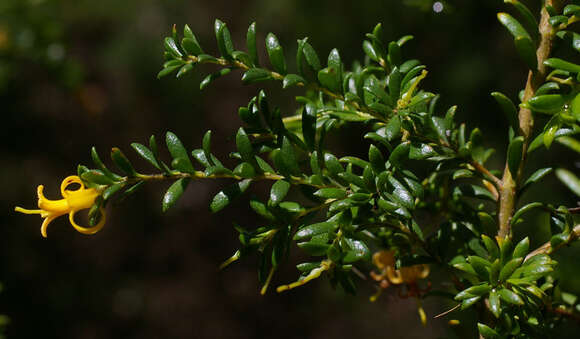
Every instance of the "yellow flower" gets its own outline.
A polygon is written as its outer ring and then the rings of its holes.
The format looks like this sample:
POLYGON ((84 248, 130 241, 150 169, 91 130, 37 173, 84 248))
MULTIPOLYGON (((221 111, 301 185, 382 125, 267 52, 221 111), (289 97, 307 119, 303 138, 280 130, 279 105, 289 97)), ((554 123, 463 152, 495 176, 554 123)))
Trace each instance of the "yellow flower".
POLYGON ((385 250, 374 253, 373 258, 373 262, 376 267, 381 270, 381 274, 371 274, 376 281, 380 281, 386 279, 392 284, 397 285, 405 283, 406 284, 414 284, 417 280, 426 278, 429 274, 430 270, 428 265, 422 264, 405 267, 401 267, 399 270, 395 269, 394 251, 383 251, 385 250))
POLYGON ((61 192, 63 199, 57 200, 50 200, 45 197, 43 193, 43 185, 39 185, 37 189, 39 210, 30 210, 19 207, 15 207, 15 211, 27 214, 40 214, 44 220, 41 227, 41 233, 43 237, 47 237, 46 231, 49 224, 56 218, 67 213, 71 224, 78 232, 85 234, 93 234, 101 230, 105 223, 105 212, 103 208, 100 209, 101 214, 101 218, 98 224, 92 227, 83 227, 78 225, 74 220, 74 216, 77 211, 91 208, 100 192, 93 188, 86 188, 81 180, 78 176, 69 176, 62 181, 61 186, 61 192), (78 184, 81 186, 76 190, 68 190, 67 187, 72 184, 78 184))

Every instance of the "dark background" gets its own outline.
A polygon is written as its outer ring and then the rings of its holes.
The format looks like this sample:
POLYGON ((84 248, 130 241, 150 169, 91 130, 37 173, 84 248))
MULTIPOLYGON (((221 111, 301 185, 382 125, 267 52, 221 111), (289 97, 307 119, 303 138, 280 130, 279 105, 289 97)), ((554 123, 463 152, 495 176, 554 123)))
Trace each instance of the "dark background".
MULTIPOLYGON (((5 286, 0 298, 0 311, 12 319, 6 333, 11 338, 300 338, 380 338, 469 337, 475 333, 447 329, 446 321, 458 317, 473 328, 471 312, 430 319, 453 306, 433 297, 424 304, 429 317, 427 328, 420 325, 414 299, 399 299, 394 288, 373 304, 367 298, 375 292, 371 284, 361 280, 359 294, 353 297, 332 289, 324 278, 300 289, 277 295, 273 290, 260 297, 254 259, 246 259, 219 273, 216 267, 237 249, 237 233, 231 228, 234 221, 252 228, 258 219, 248 213, 247 202, 242 200, 216 215, 209 214, 207 205, 224 182, 194 182, 175 208, 162 216, 160 200, 168 183, 152 184, 133 196, 108 207, 106 228, 92 237, 75 233, 64 216, 51 223, 46 240, 39 235, 40 217, 13 213, 13 206, 36 207, 36 186, 44 183, 46 195, 56 200, 61 179, 76 172, 77 163, 91 165, 89 149, 95 145, 105 159, 112 146, 121 147, 141 170, 150 168, 130 151, 130 142, 146 143, 152 133, 161 141, 167 129, 175 132, 189 149, 199 147, 204 130, 213 129, 213 146, 224 159, 234 146, 232 137, 240 124, 236 111, 264 86, 272 92, 273 103, 291 113, 294 92, 281 92, 279 83, 256 86, 242 86, 237 73, 219 80, 200 94, 198 83, 212 68, 200 69, 182 79, 155 79, 162 63, 162 42, 174 22, 180 30, 188 22, 205 49, 216 53, 213 25, 215 17, 227 22, 236 46, 243 46, 247 25, 256 20, 261 42, 268 31, 277 33, 292 68, 297 39, 308 35, 323 61, 334 46, 347 64, 363 56, 361 45, 365 33, 382 21, 388 40, 410 33, 416 38, 404 47, 404 56, 419 58, 431 71, 423 86, 442 95, 440 111, 459 104, 458 119, 483 130, 489 145, 498 148, 490 167, 501 170, 508 126, 489 94, 496 89, 515 99, 526 78, 526 70, 516 56, 511 37, 495 19, 501 1, 446 1, 443 13, 433 13, 431 0, 391 1, 286 1, 258 0, 235 2, 223 0, 203 1, 102 0, 98 1, 2 0, 0 4, 0 110, 3 121, 0 137, 1 212, 0 217, 0 280, 5 286)), ((533 170, 546 161, 578 172, 578 156, 555 144, 550 152, 538 151, 529 164, 533 170)), ((532 189, 524 198, 575 205, 573 197, 553 178, 547 179, 543 188, 532 189)), ((578 264, 567 258, 579 255, 578 247, 563 250, 558 257, 564 288, 580 293, 578 264)), ((355 126, 333 140, 336 154, 356 153, 368 146, 355 126)), ((514 230, 518 237, 534 228, 533 247, 548 240, 545 216, 537 214, 514 230)), ((291 261, 273 280, 273 286, 294 281, 298 275, 291 261)), ((263 197, 269 186, 255 188, 251 193, 263 197)), ((433 284, 440 288, 439 273, 433 268, 433 284)))

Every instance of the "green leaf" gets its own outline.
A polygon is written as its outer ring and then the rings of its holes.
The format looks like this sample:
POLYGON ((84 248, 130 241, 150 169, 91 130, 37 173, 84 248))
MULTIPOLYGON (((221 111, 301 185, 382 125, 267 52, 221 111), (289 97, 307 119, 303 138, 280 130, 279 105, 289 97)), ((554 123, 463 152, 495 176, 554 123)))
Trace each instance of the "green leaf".
POLYGON ((188 25, 184 25, 184 37, 182 40, 182 46, 185 51, 190 54, 196 56, 203 53, 203 50, 200 45, 197 39, 193 33, 188 25))
POLYGON ((182 47, 188 54, 196 56, 203 53, 203 52, 197 41, 193 39, 189 38, 183 38, 181 42, 182 47))
POLYGON ((508 147, 507 160, 509 169, 513 178, 516 178, 519 167, 523 154, 523 146, 524 138, 521 136, 512 139, 508 147))
POLYGON ((454 298, 454 300, 459 301, 476 296, 482 296, 486 294, 491 290, 491 286, 487 283, 484 283, 480 285, 472 286, 464 290, 457 294, 454 298))
POLYGON ((272 186, 270 192, 270 196, 269 205, 272 206, 277 206, 284 199, 288 192, 291 186, 290 183, 284 180, 277 180, 272 186))
POLYGON ((257 200, 251 200, 250 203, 250 207, 259 215, 268 220, 272 221, 276 219, 274 215, 270 212, 265 204, 257 200))
POLYGON ((472 306, 480 300, 482 298, 479 296, 475 296, 477 297, 467 298, 469 299, 464 299, 461 304, 461 310, 464 310, 472 306))
POLYGON ((570 41, 572 46, 576 51, 580 52, 580 34, 570 31, 559 31, 556 35, 562 39, 566 39, 570 41))
POLYGON ((83 173, 82 172, 81 178, 85 181, 90 183, 94 183, 100 185, 110 185, 115 184, 115 181, 109 177, 105 175, 102 171, 98 170, 90 170, 83 173))
POLYGON ((431 124, 433 129, 436 133, 438 135, 439 139, 445 142, 446 143, 448 143, 447 135, 448 127, 446 122, 444 118, 438 117, 431 117, 431 124))
POLYGON ((170 37, 166 37, 164 41, 166 51, 170 53, 174 58, 181 58, 182 54, 174 39, 170 37))
POLYGON ((539 95, 548 94, 551 92, 556 91, 558 91, 560 88, 559 84, 555 82, 549 82, 545 83, 536 90, 535 95, 539 95))
POLYGON ((176 168, 181 171, 191 173, 195 171, 188 155, 188 153, 183 145, 179 139, 175 134, 171 132, 167 132, 166 137, 166 143, 169 151, 173 159, 182 159, 178 161, 180 168, 176 168))
POLYGON ((262 81, 271 80, 273 79, 272 75, 270 71, 262 68, 252 68, 243 73, 242 80, 245 83, 253 83, 262 81))
POLYGON ((215 80, 221 77, 230 73, 232 69, 228 68, 224 68, 214 73, 210 74, 203 79, 200 83, 200 90, 204 89, 215 80))
POLYGON ((580 6, 575 4, 569 4, 564 7, 563 14, 567 16, 571 16, 573 15, 577 17, 580 11, 580 6))
POLYGON ((283 75, 287 72, 286 62, 284 57, 283 50, 278 41, 277 37, 272 33, 268 33, 266 40, 266 49, 271 63, 275 70, 279 73, 283 75))
POLYGON ((373 170, 377 175, 385 170, 385 161, 380 150, 375 146, 371 144, 369 148, 369 161, 371 165, 373 170))
POLYGON ((368 57, 372 60, 376 62, 379 62, 379 55, 375 49, 370 41, 366 40, 363 43, 363 50, 368 57))
POLYGON ((251 178, 255 177, 256 173, 255 169, 254 168, 251 164, 246 162, 242 162, 234 168, 233 173, 233 174, 243 178, 251 178))
POLYGON ((500 337, 498 333, 487 325, 478 322, 477 327, 478 325, 478 330, 482 337, 486 339, 499 339, 500 337))
POLYGON ((326 255, 327 252, 330 246, 330 245, 327 244, 314 241, 309 241, 311 242, 305 242, 297 243, 297 246, 303 250, 308 254, 312 256, 319 256, 326 255))
POLYGON ((494 259, 499 258, 499 249, 495 241, 486 235, 482 234, 482 240, 488 252, 491 259, 492 260, 496 260, 494 259))
POLYGON ((512 291, 505 288, 503 288, 499 291, 499 295, 502 300, 511 304, 515 305, 520 306, 524 305, 524 302, 520 296, 512 291))
POLYGON ((523 105, 528 107, 532 110, 536 112, 549 114, 553 114, 558 112, 562 110, 564 103, 565 105, 566 100, 564 96, 560 94, 548 94, 544 95, 540 95, 531 98, 523 105))
POLYGON ((513 36, 516 49, 522 58, 528 65, 534 72, 537 68, 537 61, 535 53, 536 47, 530 35, 518 21, 510 15, 506 13, 498 13, 497 15, 498 19, 508 30, 513 36))
POLYGON ((170 173, 171 171, 165 163, 161 160, 160 161, 159 153, 155 137, 156 136, 152 135, 151 136, 149 140, 149 147, 153 155, 157 162, 165 173, 170 173))
POLYGON ((236 145, 239 152, 243 161, 250 163, 254 163, 254 152, 250 141, 244 129, 240 127, 236 135, 236 145))
POLYGON ((163 198, 162 205, 162 211, 165 212, 176 203, 178 199, 182 196, 190 181, 190 178, 181 178, 173 183, 169 188, 165 194, 163 198))
POLYGON ((299 176, 301 172, 300 168, 298 164, 295 152, 294 147, 287 136, 283 136, 282 145, 279 152, 277 154, 277 166, 279 166, 281 171, 294 175, 299 176))
POLYGON ((299 231, 295 234, 294 239, 295 241, 299 241, 316 236, 321 234, 334 232, 338 227, 337 222, 322 222, 320 223, 313 224, 300 228, 299 231))
POLYGON ((516 225, 521 216, 527 212, 535 208, 542 207, 544 203, 538 202, 534 202, 526 205, 520 208, 513 216, 510 223, 513 225, 516 225))
POLYGON ((395 42, 393 41, 389 43, 388 48, 388 59, 389 63, 393 66, 398 66, 400 65, 402 60, 401 49, 399 45, 395 42))
POLYGON ((284 77, 282 86, 284 89, 301 84, 306 84, 306 80, 302 77, 296 74, 288 74, 284 77))
POLYGON ((180 65, 176 65, 174 66, 170 66, 166 67, 160 71, 157 75, 157 78, 160 79, 165 76, 169 75, 180 67, 180 65))
POLYGON ((486 281, 490 278, 488 269, 491 265, 492 264, 488 261, 480 257, 476 256, 469 256, 468 259, 469 263, 477 274, 482 280, 486 281))
POLYGON ((95 147, 91 147, 91 157, 94 163, 98 168, 100 170, 107 176, 114 180, 118 180, 122 177, 118 175, 111 172, 105 165, 101 160, 95 147))
POLYGON ((529 37, 521 36, 514 39, 515 46, 517 51, 520 56, 531 70, 535 71, 537 68, 536 45, 529 37))
POLYGON ((579 73, 580 71, 580 65, 575 64, 558 58, 550 58, 544 61, 544 65, 556 69, 558 69, 574 73, 579 73))
POLYGON ((210 205, 210 210, 214 213, 224 208, 245 191, 249 186, 251 182, 251 179, 246 179, 232 185, 215 195, 210 205))
POLYGON ((404 142, 400 144, 399 144, 391 153, 389 157, 389 161, 393 166, 401 168, 404 168, 403 161, 408 158, 408 156, 410 148, 410 142, 404 142))
POLYGON ((580 142, 577 140, 573 138, 565 136, 561 136, 556 139, 557 142, 565 146, 578 153, 580 153, 580 142))
POLYGON ((570 105, 570 111, 571 113, 578 122, 580 122, 580 93, 578 94, 577 94, 571 102, 570 105))
POLYGON ((527 188, 531 185, 536 183, 540 181, 541 179, 547 175, 552 172, 553 168, 543 168, 534 172, 524 183, 521 188, 522 191, 527 188))
POLYGON ((341 92, 341 87, 342 89, 341 83, 338 77, 337 78, 336 70, 332 68, 326 67, 328 68, 321 69, 318 73, 318 80, 322 86, 328 89, 332 92, 341 92))
POLYGON ((539 34, 538 27, 538 23, 534 15, 524 4, 517 0, 504 0, 504 2, 513 5, 519 12, 523 19, 523 24, 526 28, 528 33, 529 31, 535 39, 539 34))
POLYGON ((394 189, 392 192, 393 196, 400 204, 409 209, 414 209, 414 198, 411 194, 397 179, 390 175, 388 179, 394 189))
POLYGON ((305 37, 302 41, 302 51, 303 55, 306 60, 307 64, 311 67, 314 72, 318 72, 321 68, 321 64, 317 54, 313 47, 307 42, 305 37))
POLYGON ((329 172, 331 176, 336 176, 340 173, 344 172, 344 169, 336 157, 330 153, 325 153, 324 156, 324 160, 325 166, 329 172))
POLYGON ((133 177, 137 176, 137 173, 129 161, 119 148, 113 147, 111 151, 111 158, 117 167, 122 171, 128 176, 133 177))
POLYGON ((556 169, 556 175, 561 182, 563 183, 573 192, 579 197, 580 197, 580 180, 576 175, 569 171, 565 169, 559 168, 560 169, 556 169))
POLYGON ((388 83, 389 93, 393 102, 397 102, 401 93, 401 74, 397 67, 395 67, 391 72, 388 77, 388 83))
POLYGON ((306 144, 310 150, 314 150, 316 143, 316 125, 317 117, 316 108, 313 103, 309 103, 305 105, 305 106, 302 112, 302 132, 304 140, 306 144))
POLYGON ((502 281, 506 281, 521 264, 523 262, 523 258, 522 257, 518 257, 511 260, 507 262, 501 270, 499 276, 499 280, 502 281))
POLYGON ((370 257, 370 251, 366 244, 362 241, 348 238, 343 238, 343 249, 346 253, 342 259, 342 262, 346 264, 356 262, 362 260, 368 260, 370 257))
POLYGON ((401 134, 401 122, 400 118, 397 114, 396 116, 392 117, 387 124, 385 130, 385 135, 388 140, 391 141, 396 138, 398 138, 401 134))
POLYGON ((453 264, 453 267, 464 272, 474 275, 478 275, 477 274, 472 265, 468 264, 470 263, 462 262, 464 263, 459 263, 453 264))
POLYGON ((255 66, 259 65, 259 61, 257 49, 256 36, 256 24, 254 21, 249 27, 247 32, 246 39, 246 44, 248 52, 253 64, 255 66))
POLYGON ((217 19, 215 21, 214 28, 219 50, 222 56, 227 59, 231 59, 232 54, 234 50, 233 42, 232 42, 230 33, 225 23, 217 19))
POLYGON ((526 237, 520 241, 516 246, 513 253, 512 257, 515 258, 522 258, 526 256, 528 254, 530 242, 529 237, 526 237))
POLYGON ((492 201, 496 201, 496 197, 487 189, 477 185, 463 184, 465 185, 460 185, 454 188, 453 193, 454 196, 460 197, 464 196, 469 197, 473 197, 481 199, 486 199, 492 201))
POLYGON ((111 197, 122 188, 123 188, 123 185, 121 184, 115 184, 108 187, 108 188, 104 190, 102 196, 105 201, 110 199, 110 197, 111 197))
POLYGON ((328 199, 341 199, 345 198, 347 194, 345 189, 341 188, 323 188, 314 192, 313 195, 323 198, 328 199))
POLYGON ((501 306, 500 299, 499 295, 496 290, 492 290, 489 295, 489 306, 490 310, 495 317, 498 318, 501 314, 501 306))
POLYGON ((518 114, 515 106, 509 98, 503 94, 499 92, 492 92, 491 94, 497 102, 501 108, 505 115, 510 125, 515 131, 519 131, 519 125, 518 114))
POLYGON ((185 74, 190 71, 193 70, 194 67, 192 63, 188 63, 186 64, 180 68, 176 75, 176 78, 180 78, 185 74))

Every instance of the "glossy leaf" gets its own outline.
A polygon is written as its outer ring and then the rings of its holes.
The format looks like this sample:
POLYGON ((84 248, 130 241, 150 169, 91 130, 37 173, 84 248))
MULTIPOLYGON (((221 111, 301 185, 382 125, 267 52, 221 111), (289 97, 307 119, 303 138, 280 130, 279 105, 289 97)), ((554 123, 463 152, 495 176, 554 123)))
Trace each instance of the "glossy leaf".
POLYGON ((524 302, 522 298, 518 295, 512 291, 505 288, 503 288, 499 291, 499 295, 502 300, 511 304, 515 305, 520 306, 524 305, 524 302))
POLYGON ((528 254, 530 242, 529 237, 526 237, 520 241, 516 246, 513 253, 513 258, 520 258, 524 257, 528 254))
POLYGON ((499 339, 500 335, 493 329, 486 325, 478 322, 477 327, 478 325, 478 330, 481 336, 485 339, 499 339))
POLYGON ((254 21, 249 27, 247 32, 246 39, 246 44, 248 52, 249 55, 252 62, 255 66, 259 65, 259 61, 257 49, 256 36, 256 24, 254 21))
POLYGON ((559 168, 560 169, 556 169, 556 175, 560 181, 566 185, 566 187, 567 187, 579 197, 580 197, 580 180, 576 175, 569 171, 565 169, 559 168))
POLYGON ((294 240, 299 241, 316 236, 321 234, 326 233, 334 232, 339 225, 335 222, 322 222, 320 223, 313 224, 300 228, 299 231, 294 235, 294 240))
POLYGON ((82 172, 81 178, 85 181, 90 183, 94 183, 100 185, 108 185, 115 184, 115 181, 109 177, 105 175, 102 171, 98 170, 90 170, 83 173, 82 172))
POLYGON ((511 100, 503 94, 499 92, 492 92, 491 94, 497 102, 505 115, 509 123, 514 129, 514 131, 519 131, 519 125, 518 114, 515 106, 511 100))
POLYGON ((291 186, 290 183, 284 180, 277 180, 272 186, 270 192, 270 196, 269 205, 272 206, 277 206, 284 199, 288 192, 291 186))
POLYGON ((296 86, 300 84, 306 84, 306 80, 302 77, 296 74, 287 74, 284 78, 282 87, 285 89, 291 87, 296 86))
POLYGON ((130 177, 134 177, 138 174, 137 173, 129 161, 119 148, 114 147, 111 151, 111 158, 117 167, 128 176, 130 177))
POLYGON ((182 196, 190 181, 190 178, 181 178, 173 183, 169 188, 165 194, 162 201, 162 211, 165 212, 176 203, 181 196, 182 196))
POLYGON ((551 168, 543 168, 534 172, 523 184, 521 190, 523 190, 531 185, 536 183, 538 182, 547 175, 551 173, 554 170, 551 168))
POLYGON ((236 145, 239 152, 243 161, 250 163, 254 163, 254 153, 251 142, 246 133, 244 129, 240 126, 236 135, 236 145))
POLYGON ((518 257, 511 260, 507 262, 501 270, 498 277, 500 281, 506 281, 521 264, 523 262, 523 258, 522 257, 518 257))
POLYGON ((564 60, 559 58, 550 58, 545 61, 544 60, 544 65, 548 66, 549 67, 566 71, 574 73, 579 73, 580 71, 580 65, 575 64, 564 60))
POLYGON ((171 132, 167 132, 166 137, 166 143, 169 151, 171 155, 174 159, 181 159, 181 163, 179 170, 187 172, 194 172, 193 166, 189 158, 188 153, 183 145, 179 139, 175 134, 171 132))
POLYGON ((210 210, 215 213, 226 207, 228 205, 236 198, 244 192, 249 186, 251 182, 251 179, 246 179, 241 181, 234 184, 215 195, 210 205, 210 210))
POLYGON ((273 79, 271 72, 265 69, 261 68, 252 68, 243 73, 242 80, 242 81, 246 83, 253 83, 262 81, 271 80, 273 79))
POLYGON ((489 295, 489 306, 490 310, 495 317, 498 318, 501 314, 501 304, 499 294, 494 290, 492 290, 489 295))
POLYGON ((322 188, 313 193, 314 195, 322 198, 331 199, 340 199, 345 198, 347 194, 345 189, 341 188, 322 188))
POLYGON ((273 33, 269 33, 266 38, 266 50, 268 54, 271 63, 275 70, 282 75, 286 74, 287 70, 286 63, 282 48, 277 38, 273 33))
POLYGON ((513 178, 516 178, 523 155, 523 142, 524 140, 522 136, 512 139, 508 147, 507 160, 509 169, 513 178))
POLYGON ((222 56, 226 58, 231 58, 234 48, 233 43, 231 39, 230 33, 225 23, 221 21, 216 19, 215 21, 214 28, 219 50, 222 56))
POLYGON ((549 114, 553 114, 558 112, 562 110, 562 106, 564 105, 566 100, 563 95, 559 94, 547 94, 533 97, 527 101, 526 105, 532 110, 537 112, 549 114))
POLYGON ((515 213, 514 214, 511 220, 511 224, 513 225, 517 224, 518 220, 520 219, 522 215, 531 210, 535 208, 543 207, 543 203, 539 202, 532 202, 522 207, 515 213))

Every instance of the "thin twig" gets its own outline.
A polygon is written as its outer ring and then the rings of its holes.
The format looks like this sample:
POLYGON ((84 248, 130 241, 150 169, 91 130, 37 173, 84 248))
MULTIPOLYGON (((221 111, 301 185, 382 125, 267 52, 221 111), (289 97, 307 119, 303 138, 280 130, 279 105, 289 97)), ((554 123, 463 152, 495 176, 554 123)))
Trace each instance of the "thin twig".
MULTIPOLYGON (((531 109, 521 107, 518 113, 519 121, 519 135, 524 137, 522 156, 518 171, 513 177, 506 160, 500 192, 499 207, 499 227, 498 236, 502 238, 509 236, 511 232, 510 223, 516 203, 518 183, 521 178, 525 161, 528 145, 532 137, 534 121, 531 109)), ((526 102, 534 96, 537 89, 542 85, 546 78, 548 70, 544 63, 551 53, 555 32, 549 21, 550 16, 546 9, 546 6, 552 6, 558 11, 562 4, 562 0, 546 0, 541 12, 541 20, 538 28, 541 36, 539 45, 536 52, 538 69, 529 71, 523 98, 521 102, 526 102)))
POLYGON ((556 248, 552 248, 551 242, 547 242, 535 250, 529 253, 526 257, 524 261, 526 261, 532 257, 538 254, 550 254, 563 247, 569 244, 579 238, 580 238, 580 224, 574 227, 570 233, 568 239, 560 244, 556 248))

